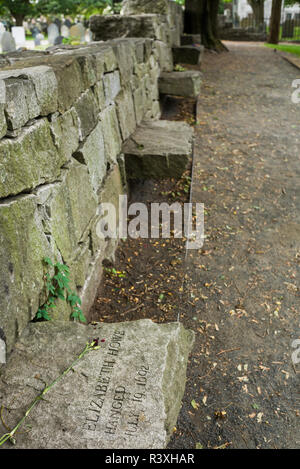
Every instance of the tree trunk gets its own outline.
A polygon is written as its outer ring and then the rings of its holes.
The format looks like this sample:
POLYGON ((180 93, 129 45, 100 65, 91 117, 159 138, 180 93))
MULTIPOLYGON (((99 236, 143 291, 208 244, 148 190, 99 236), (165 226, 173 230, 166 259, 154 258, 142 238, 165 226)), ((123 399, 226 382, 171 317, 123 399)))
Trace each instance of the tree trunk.
POLYGON ((268 43, 274 44, 278 44, 279 41, 280 29, 281 10, 282 6, 282 0, 273 0, 272 3, 272 7, 270 25, 270 31, 268 39, 268 43))
POLYGON ((255 21, 255 25, 257 29, 263 31, 264 19, 264 0, 248 0, 248 2, 251 6, 253 11, 255 21))
POLYGON ((16 26, 23 26, 24 19, 25 19, 24 15, 20 14, 14 14, 13 16, 16 22, 16 26))
POLYGON ((185 6, 184 29, 186 34, 201 34, 203 45, 207 48, 219 51, 226 50, 226 48, 218 38, 218 16, 219 0, 186 0, 185 6))

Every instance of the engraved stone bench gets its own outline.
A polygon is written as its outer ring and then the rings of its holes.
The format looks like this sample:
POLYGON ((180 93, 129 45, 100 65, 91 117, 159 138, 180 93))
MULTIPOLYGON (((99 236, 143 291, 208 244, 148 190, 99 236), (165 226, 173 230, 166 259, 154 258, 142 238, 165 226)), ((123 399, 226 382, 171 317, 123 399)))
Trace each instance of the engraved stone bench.
MULTIPOLYGON (((45 396, 34 408, 17 434, 15 448, 46 449, 87 448, 145 449, 164 448, 167 444, 175 426, 185 387, 187 362, 194 338, 193 332, 185 330, 180 323, 158 324, 146 319, 141 321, 112 324, 101 323, 85 326, 74 323, 58 322, 31 323, 25 330, 16 346, 0 379, 0 402, 9 412, 4 411, 3 416, 7 426, 13 428, 22 417, 31 403, 44 388, 45 383, 49 384, 71 365, 87 344, 98 338, 100 349, 88 352, 45 396)), ((0 421, 0 436, 7 432, 0 421)), ((10 443, 6 442, 3 447, 9 447, 10 443)))
POLYGON ((202 80, 202 76, 201 72, 190 70, 189 71, 179 72, 164 72, 160 75, 159 80, 159 90, 161 94, 173 95, 187 97, 197 97, 200 93, 202 80))
POLYGON ((126 175, 128 179, 161 179, 173 177, 180 178, 182 174, 185 170, 192 155, 193 144, 193 129, 187 124, 182 122, 166 121, 161 120, 155 121, 143 122, 136 131, 124 144, 122 150, 125 156, 126 175))

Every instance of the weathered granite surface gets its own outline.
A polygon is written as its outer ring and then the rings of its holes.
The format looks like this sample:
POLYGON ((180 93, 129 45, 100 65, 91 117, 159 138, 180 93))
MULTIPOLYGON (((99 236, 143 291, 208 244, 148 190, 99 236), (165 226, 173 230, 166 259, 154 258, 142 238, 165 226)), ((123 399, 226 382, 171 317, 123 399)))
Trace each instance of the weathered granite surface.
POLYGON ((141 37, 146 37, 167 41, 166 31, 161 26, 162 22, 157 14, 144 14, 142 15, 134 15, 130 16, 114 15, 110 16, 102 15, 95 15, 90 18, 90 28, 93 34, 93 40, 97 41, 104 40, 109 40, 115 38, 116 34, 122 37, 128 37, 132 38, 141 37))
POLYGON ((197 45, 201 44, 202 40, 201 38, 201 34, 182 34, 181 37, 181 44, 182 46, 189 45, 197 44, 197 45))
POLYGON ((164 42, 171 46, 180 46, 180 38, 183 31, 183 10, 181 6, 173 1, 167 0, 130 0, 123 3, 123 7, 120 15, 95 15, 90 18, 90 26, 93 36, 93 41, 106 40, 111 39, 117 36, 124 37, 150 37, 164 42))
POLYGON ((175 47, 171 50, 173 50, 173 56, 175 65, 176 64, 181 64, 179 63, 185 64, 200 65, 202 60, 204 50, 204 46, 200 45, 184 45, 186 46, 175 47))
MULTIPOLYGON (((135 14, 128 16, 95 17, 95 38, 100 39, 102 34, 113 39, 107 42, 95 42, 78 46, 61 45, 44 51, 16 51, 0 57, 0 328, 5 338, 5 348, 9 355, 15 342, 46 299, 43 258, 48 256, 55 262, 67 262, 71 270, 71 287, 81 298, 85 316, 92 305, 101 277, 103 259, 113 258, 117 241, 98 239, 96 227, 99 220, 98 204, 109 197, 116 201, 126 188, 126 167, 121 145, 130 137, 141 122, 160 119, 160 109, 158 79, 161 92, 177 92, 188 88, 188 96, 199 93, 199 77, 187 76, 185 85, 181 74, 177 83, 169 80, 173 68, 172 45, 179 46, 183 27, 182 9, 176 2, 164 0, 145 2, 139 2, 144 7, 137 12, 135 0, 127 3, 135 14), (139 36, 134 38, 118 37, 129 35, 139 36), (163 75, 169 71, 168 80, 163 75)), ((180 175, 186 162, 187 153, 169 157, 165 151, 162 158, 158 153, 157 178, 180 175)), ((66 303, 61 301, 51 317, 56 320, 68 320, 71 312, 66 303)), ((145 173, 149 174, 151 159, 144 157, 145 173)))
POLYGON ((122 9, 121 13, 124 15, 129 15, 142 13, 165 14, 167 14, 169 10, 169 0, 124 0, 122 5, 122 9))
MULTIPOLYGON (((193 334, 178 323, 156 324, 147 319, 133 322, 84 326, 72 323, 41 323, 31 324, 20 338, 5 370, 0 377, 0 402, 11 411, 4 416, 7 425, 13 427, 22 416, 30 404, 43 388, 70 366, 88 342, 99 339, 100 350, 91 351, 60 381, 45 396, 45 400, 40 401, 27 418, 23 430, 17 434, 14 448, 47 449, 91 448, 144 449, 164 448, 172 434, 180 408, 185 386, 187 361, 193 344, 193 334)), ((1 434, 7 431, 0 422, 1 434)), ((8 442, 1 448, 10 448, 12 444, 8 442)))
POLYGON ((189 161, 192 156, 193 144, 193 130, 187 123, 161 120, 156 122, 144 122, 139 126, 135 132, 123 145, 123 150, 125 157, 126 173, 128 179, 145 179, 149 178, 160 179, 171 177, 180 177, 186 168, 189 161))
MULTIPOLYGON (((118 161, 122 160, 122 142, 135 131, 138 120, 160 118, 158 81, 164 54, 159 54, 154 41, 148 38, 128 39, 123 38, 104 43, 100 42, 87 45, 54 47, 47 51, 29 51, 7 54, 0 62, 0 311, 0 327, 6 336, 6 349, 9 354, 15 342, 45 300, 45 290, 43 257, 49 257, 54 261, 68 263, 71 270, 71 288, 82 298, 85 316, 93 302, 101 278, 102 260, 113 255, 117 242, 98 240, 95 231, 99 203, 107 192, 107 183, 114 184, 109 193, 117 197, 122 193, 126 177, 122 167, 122 183, 118 161)), ((72 311, 62 301, 53 312, 52 318, 68 320, 72 311)))
POLYGON ((200 94, 202 80, 202 76, 201 72, 190 70, 189 71, 179 72, 164 72, 160 75, 159 80, 159 89, 160 93, 164 94, 181 96, 188 97, 196 97, 200 94))

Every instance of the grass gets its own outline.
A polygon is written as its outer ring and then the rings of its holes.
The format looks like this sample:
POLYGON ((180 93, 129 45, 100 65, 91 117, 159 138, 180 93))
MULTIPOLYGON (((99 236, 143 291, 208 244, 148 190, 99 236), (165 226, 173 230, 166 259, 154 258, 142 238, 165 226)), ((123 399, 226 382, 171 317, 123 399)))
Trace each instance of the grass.
POLYGON ((295 55, 300 56, 300 45, 292 45, 274 44, 264 44, 268 47, 279 50, 283 52, 285 52, 290 53, 295 55))

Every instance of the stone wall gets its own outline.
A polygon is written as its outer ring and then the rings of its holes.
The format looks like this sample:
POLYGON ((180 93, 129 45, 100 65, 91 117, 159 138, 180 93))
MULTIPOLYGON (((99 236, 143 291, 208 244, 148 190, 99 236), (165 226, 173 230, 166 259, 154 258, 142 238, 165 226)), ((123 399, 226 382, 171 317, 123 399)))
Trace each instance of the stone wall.
POLYGON ((181 34, 183 34, 183 11, 181 6, 173 1, 167 0, 124 0, 121 15, 113 15, 109 16, 97 15, 91 17, 90 22, 90 27, 95 41, 112 39, 117 35, 124 37, 149 37, 163 42, 170 47, 181 45, 181 34))
MULTIPOLYGON (((116 242, 100 239, 96 233, 96 225, 100 218, 99 202, 118 201, 118 195, 126 191, 122 155, 122 142, 130 136, 143 119, 157 119, 160 115, 159 97, 157 82, 166 57, 163 43, 149 39, 118 39, 103 43, 92 43, 87 46, 54 48, 45 52, 14 53, 0 58, 0 296, 0 332, 6 336, 7 350, 11 350, 15 341, 45 300, 45 294, 43 257, 47 256, 54 260, 68 264, 71 272, 71 286, 83 300, 83 311, 87 314, 99 286, 103 259, 113 256, 116 242)), ((68 320, 71 312, 63 301, 53 312, 53 319, 68 320)))
POLYGON ((260 32, 251 31, 241 28, 232 28, 224 27, 226 28, 221 28, 219 31, 219 36, 221 40, 241 41, 245 41, 264 42, 267 40, 267 34, 264 32, 258 33, 260 32))

